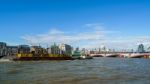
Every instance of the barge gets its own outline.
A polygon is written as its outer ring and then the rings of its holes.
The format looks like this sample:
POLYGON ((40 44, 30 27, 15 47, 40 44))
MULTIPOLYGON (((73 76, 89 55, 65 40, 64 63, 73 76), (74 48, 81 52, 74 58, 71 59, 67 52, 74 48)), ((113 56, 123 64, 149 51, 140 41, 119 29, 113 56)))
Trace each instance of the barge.
POLYGON ((70 56, 58 54, 41 54, 37 55, 29 54, 16 54, 18 55, 14 58, 12 59, 15 61, 34 61, 47 60, 73 60, 75 59, 70 56))
POLYGON ((15 61, 33 61, 48 60, 74 60, 71 55, 65 52, 61 52, 63 51, 59 49, 56 45, 51 47, 50 50, 52 52, 47 52, 49 51, 48 47, 47 49, 43 48, 40 46, 33 46, 29 47, 28 45, 21 45, 18 47, 18 51, 15 58, 12 59, 15 61))

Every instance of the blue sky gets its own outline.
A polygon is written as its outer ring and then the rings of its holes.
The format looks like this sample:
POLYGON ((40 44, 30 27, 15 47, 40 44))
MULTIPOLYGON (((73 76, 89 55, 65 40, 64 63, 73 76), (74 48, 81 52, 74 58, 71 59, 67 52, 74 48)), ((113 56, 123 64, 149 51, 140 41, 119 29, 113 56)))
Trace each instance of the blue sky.
POLYGON ((145 45, 149 45, 148 40, 150 43, 150 23, 149 25, 150 19, 150 0, 46 0, 9 0, 0 0, 0 27, 1 31, 0 36, 0 41, 8 42, 10 44, 14 44, 31 43, 29 42, 36 43, 51 43, 55 41, 57 42, 59 37, 66 39, 67 37, 67 42, 60 40, 60 42, 69 43, 73 45, 79 46, 85 44, 87 44, 83 46, 86 47, 89 45, 96 45, 94 46, 106 45, 110 47, 119 47, 123 44, 130 44, 129 47, 134 44, 141 43, 145 43, 145 45), (75 38, 77 36, 82 38, 76 41, 69 38, 75 38), (53 39, 47 35, 55 36, 57 39, 53 39), (129 40, 129 43, 125 42, 129 40), (115 45, 119 43, 121 45, 115 45), (37 40, 32 41, 36 38, 37 40), (108 42, 113 40, 113 42, 108 42))

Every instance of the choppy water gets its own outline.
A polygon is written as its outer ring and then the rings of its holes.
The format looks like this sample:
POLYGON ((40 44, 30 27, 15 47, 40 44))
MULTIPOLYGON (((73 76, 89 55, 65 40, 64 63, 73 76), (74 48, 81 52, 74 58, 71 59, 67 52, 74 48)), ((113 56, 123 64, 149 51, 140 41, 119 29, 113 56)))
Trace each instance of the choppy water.
POLYGON ((20 62, 0 62, 0 84, 93 84, 142 84, 150 84, 150 59, 134 59, 116 58, 93 58, 95 59, 88 60, 84 60, 64 61, 40 61, 20 62))

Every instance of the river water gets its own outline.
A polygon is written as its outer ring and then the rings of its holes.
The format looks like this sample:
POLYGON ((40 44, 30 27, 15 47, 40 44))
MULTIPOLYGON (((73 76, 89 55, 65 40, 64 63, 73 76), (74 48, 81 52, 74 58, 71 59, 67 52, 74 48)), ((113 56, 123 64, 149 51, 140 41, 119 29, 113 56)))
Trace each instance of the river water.
POLYGON ((142 84, 150 84, 150 59, 140 59, 116 58, 112 58, 98 57, 100 58, 96 58, 89 60, 83 60, 63 61, 36 61, 16 62, 0 62, 0 84, 93 84, 142 84))

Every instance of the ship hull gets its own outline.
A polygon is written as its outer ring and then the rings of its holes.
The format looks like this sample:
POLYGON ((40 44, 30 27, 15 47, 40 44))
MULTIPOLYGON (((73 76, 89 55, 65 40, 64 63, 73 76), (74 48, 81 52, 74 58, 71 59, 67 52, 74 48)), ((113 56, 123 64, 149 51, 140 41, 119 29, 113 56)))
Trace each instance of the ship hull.
POLYGON ((75 60, 71 57, 23 57, 19 58, 15 58, 12 60, 17 61, 34 61, 47 60, 75 60))

